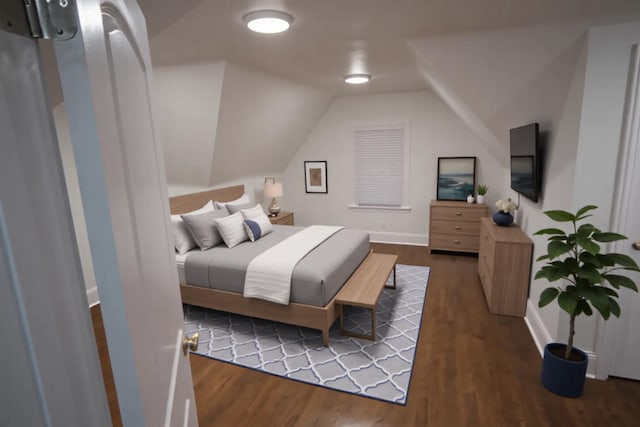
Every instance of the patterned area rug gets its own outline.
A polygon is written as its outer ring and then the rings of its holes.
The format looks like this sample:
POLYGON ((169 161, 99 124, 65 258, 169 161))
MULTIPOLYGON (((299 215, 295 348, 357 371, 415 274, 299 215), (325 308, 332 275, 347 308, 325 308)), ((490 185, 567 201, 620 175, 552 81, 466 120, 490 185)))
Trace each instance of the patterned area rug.
MULTIPOLYGON (((187 333, 200 332, 200 345, 197 354, 291 379, 390 402, 405 405, 409 386, 423 309, 429 273, 429 267, 399 265, 397 267, 397 289, 384 289, 377 306, 377 338, 375 342, 340 335, 337 320, 330 331, 330 347, 323 347, 321 333, 315 330, 185 305, 184 309, 187 333)), ((345 328, 356 332, 367 333, 370 328, 370 311, 350 306, 345 312, 345 328)), ((387 282, 392 284, 392 275, 387 282)))

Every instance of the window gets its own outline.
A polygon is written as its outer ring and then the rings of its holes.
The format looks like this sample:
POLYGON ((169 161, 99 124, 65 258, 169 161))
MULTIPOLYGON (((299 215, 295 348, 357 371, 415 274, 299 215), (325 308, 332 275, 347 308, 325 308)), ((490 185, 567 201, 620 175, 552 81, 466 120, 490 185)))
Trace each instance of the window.
POLYGON ((408 187, 408 153, 406 125, 402 124, 362 127, 353 130, 354 152, 354 199, 356 207, 402 208, 407 209, 408 187))

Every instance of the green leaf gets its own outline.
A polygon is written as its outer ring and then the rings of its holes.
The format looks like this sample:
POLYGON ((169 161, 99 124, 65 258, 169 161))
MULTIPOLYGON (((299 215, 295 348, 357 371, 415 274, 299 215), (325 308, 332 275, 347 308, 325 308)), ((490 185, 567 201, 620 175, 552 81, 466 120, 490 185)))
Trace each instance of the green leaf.
POLYGON ((572 250, 573 246, 569 244, 563 242, 557 241, 550 241, 547 247, 547 251, 551 259, 555 258, 559 256, 572 250))
POLYGON ((578 210, 575 216, 577 220, 584 218, 582 215, 591 210, 597 209, 598 207, 594 205, 588 205, 583 207, 578 210))
POLYGON ((612 255, 610 254, 595 254, 596 258, 605 266, 614 266, 615 264, 615 259, 609 255, 612 255))
POLYGON ((571 213, 566 211, 560 210, 551 210, 543 212, 548 216, 548 217, 555 221, 560 222, 572 222, 576 219, 574 215, 571 213))
POLYGON ((600 250, 600 246, 591 240, 587 238, 581 238, 579 237, 576 242, 577 244, 583 248, 588 252, 594 255, 598 254, 600 250))
POLYGON ((556 288, 551 287, 546 289, 540 294, 538 305, 541 308, 547 305, 551 302, 556 299, 560 291, 556 288))
POLYGON ((619 296, 617 292, 612 289, 608 287, 603 287, 605 286, 601 287, 607 295, 613 297, 617 297, 619 296))
POLYGON ((598 269, 591 265, 586 264, 580 267, 577 272, 577 277, 583 278, 587 280, 592 284, 601 283, 602 281, 602 276, 598 270, 598 269))
POLYGON ((555 262, 544 266, 535 274, 535 279, 545 278, 551 282, 556 281, 563 278, 567 276, 566 270, 562 262, 555 262))
POLYGON ((593 287, 587 292, 583 292, 584 297, 596 308, 606 320, 609 316, 609 308, 608 295, 601 288, 597 287, 593 287))
POLYGON ((562 292, 558 297, 558 303, 561 308, 570 315, 574 314, 578 303, 578 298, 574 295, 564 292, 562 292))
POLYGON ((533 234, 536 235, 544 235, 548 234, 555 235, 565 235, 565 233, 563 230, 556 228, 548 228, 537 231, 533 234))
POLYGON ((582 310, 585 314, 585 315, 590 316, 594 313, 593 312, 590 305, 587 301, 583 300, 581 300, 580 303, 582 310))
POLYGON ((591 224, 583 224, 578 228, 577 233, 581 237, 586 238, 590 236, 591 234, 597 230, 597 228, 591 224))
POLYGON ((546 255, 543 255, 537 258, 536 261, 541 261, 545 260, 550 259, 550 256, 548 254, 544 254, 546 255))
POLYGON ((592 254, 588 252, 583 252, 579 255, 579 259, 582 263, 592 265, 597 268, 601 268, 604 266, 600 259, 595 255, 592 254))
POLYGON ((611 284, 614 288, 618 289, 621 287, 627 288, 637 292, 639 290, 633 280, 625 276, 613 274, 607 274, 602 277, 611 284))
POLYGON ((634 260, 630 257, 624 254, 615 253, 611 253, 606 255, 615 262, 614 263, 631 270, 640 271, 639 267, 634 260))
POLYGON ((564 242, 568 241, 568 237, 565 235, 555 235, 547 238, 548 241, 560 241, 564 242))
POLYGON ((621 313, 621 309, 616 300, 610 297, 607 299, 609 300, 610 310, 611 314, 619 318, 621 313))
POLYGON ((627 237, 621 234, 610 232, 602 232, 598 233, 594 233, 592 236, 593 239, 599 242, 611 242, 628 239, 627 238, 627 237))

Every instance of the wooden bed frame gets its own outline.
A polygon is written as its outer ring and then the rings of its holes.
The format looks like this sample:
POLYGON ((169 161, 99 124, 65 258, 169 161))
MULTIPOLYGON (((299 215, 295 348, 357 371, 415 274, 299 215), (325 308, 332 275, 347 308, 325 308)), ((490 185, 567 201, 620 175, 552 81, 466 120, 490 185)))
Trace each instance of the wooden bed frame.
MULTIPOLYGON (((324 345, 329 346, 329 330, 339 315, 335 302, 335 297, 323 307, 294 303, 284 305, 253 298, 246 298, 241 294, 184 284, 180 284, 183 303, 243 315, 321 330, 324 345)), ((172 214, 179 214, 199 209, 210 200, 225 202, 239 198, 244 192, 244 185, 234 186, 170 198, 170 209, 172 214)))

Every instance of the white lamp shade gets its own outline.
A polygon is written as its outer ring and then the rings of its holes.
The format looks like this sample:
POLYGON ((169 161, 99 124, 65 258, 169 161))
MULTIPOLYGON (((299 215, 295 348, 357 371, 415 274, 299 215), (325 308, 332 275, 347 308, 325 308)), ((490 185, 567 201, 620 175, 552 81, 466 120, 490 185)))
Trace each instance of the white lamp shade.
POLYGON ((266 183, 264 189, 264 196, 267 198, 272 198, 279 197, 283 196, 283 188, 282 183, 266 183))

